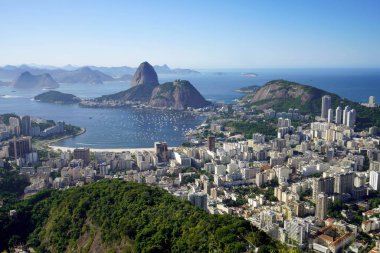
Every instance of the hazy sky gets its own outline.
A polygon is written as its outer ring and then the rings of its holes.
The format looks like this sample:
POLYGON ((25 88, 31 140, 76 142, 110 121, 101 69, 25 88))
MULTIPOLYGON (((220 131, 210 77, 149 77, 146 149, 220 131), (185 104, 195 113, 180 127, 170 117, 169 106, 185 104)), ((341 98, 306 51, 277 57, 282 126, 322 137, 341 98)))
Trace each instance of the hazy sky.
POLYGON ((167 64, 174 67, 207 68, 307 67, 380 67, 380 1, 376 0, 316 0, 284 1, 190 0, 167 1, 163 0, 105 1, 63 0, 0 0, 0 65, 30 63, 57 65, 74 64, 74 65, 135 66, 146 59, 153 64, 167 64))

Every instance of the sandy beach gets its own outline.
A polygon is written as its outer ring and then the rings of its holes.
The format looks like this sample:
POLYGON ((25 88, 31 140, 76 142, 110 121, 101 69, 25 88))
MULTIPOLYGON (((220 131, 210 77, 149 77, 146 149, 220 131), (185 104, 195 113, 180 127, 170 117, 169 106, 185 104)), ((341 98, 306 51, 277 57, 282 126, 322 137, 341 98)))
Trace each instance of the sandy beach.
MULTIPOLYGON (((129 152, 133 153, 138 152, 149 151, 147 152, 154 151, 155 151, 155 148, 103 148, 90 148, 90 151, 93 152, 112 152, 116 153, 129 152)), ((72 147, 66 147, 50 145, 49 147, 56 151, 60 150, 64 152, 71 151, 72 151, 76 148, 72 147)), ((168 149, 174 149, 177 147, 168 147, 168 149)))

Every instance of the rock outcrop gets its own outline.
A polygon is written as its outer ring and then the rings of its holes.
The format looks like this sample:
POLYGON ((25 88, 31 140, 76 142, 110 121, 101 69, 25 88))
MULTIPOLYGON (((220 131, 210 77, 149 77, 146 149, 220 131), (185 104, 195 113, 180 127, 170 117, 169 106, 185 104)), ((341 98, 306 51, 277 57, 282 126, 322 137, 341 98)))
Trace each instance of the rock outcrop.
POLYGON ((149 104, 154 107, 168 107, 178 109, 185 109, 188 107, 197 108, 204 107, 210 105, 210 102, 204 99, 204 98, 199 92, 189 81, 181 80, 176 80, 173 82, 169 82, 158 86, 153 90, 151 98, 149 104))
POLYGON ((145 84, 156 85, 160 84, 159 83, 157 74, 152 65, 151 66, 148 62, 144 62, 139 65, 131 81, 131 85, 134 86, 145 84))
POLYGON ((252 93, 250 93, 241 99, 242 102, 252 106, 260 110, 272 108, 277 111, 286 111, 290 108, 298 108, 302 112, 318 112, 320 109, 322 95, 330 95, 337 101, 338 96, 314 87, 284 80, 274 80, 267 83, 252 93))

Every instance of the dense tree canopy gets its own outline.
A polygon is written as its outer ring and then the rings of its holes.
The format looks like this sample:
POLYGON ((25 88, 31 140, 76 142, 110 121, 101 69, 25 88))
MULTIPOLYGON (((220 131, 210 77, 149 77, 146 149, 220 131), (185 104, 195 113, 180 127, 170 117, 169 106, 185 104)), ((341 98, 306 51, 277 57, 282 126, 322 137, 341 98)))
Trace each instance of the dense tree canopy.
POLYGON ((41 192, 24 201, 19 202, 14 207, 17 211, 17 218, 6 221, 2 225, 8 240, 25 242, 39 252, 78 252, 84 249, 88 251, 92 243, 97 244, 107 250, 113 250, 123 252, 219 252, 244 252, 250 247, 262 247, 261 252, 280 252, 288 251, 285 247, 269 238, 265 233, 261 232, 244 219, 228 215, 211 215, 185 201, 176 198, 162 189, 134 183, 129 183, 117 180, 103 180, 81 187, 63 191, 50 190, 41 192))

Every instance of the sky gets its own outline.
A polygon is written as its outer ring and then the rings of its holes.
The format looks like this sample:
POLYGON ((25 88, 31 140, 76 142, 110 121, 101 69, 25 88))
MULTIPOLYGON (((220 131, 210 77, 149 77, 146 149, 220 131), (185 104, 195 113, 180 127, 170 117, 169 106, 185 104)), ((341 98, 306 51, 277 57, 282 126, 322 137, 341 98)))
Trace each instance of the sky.
POLYGON ((95 0, 66 0, 62 1, 40 0, 0 0, 0 65, 39 64, 62 66, 68 64, 78 65, 117 66, 136 66, 141 62, 146 60, 153 64, 200 69, 205 68, 293 68, 380 67, 380 0, 309 0, 271 0, 265 1, 241 0, 141 0, 137 1, 95 0))

